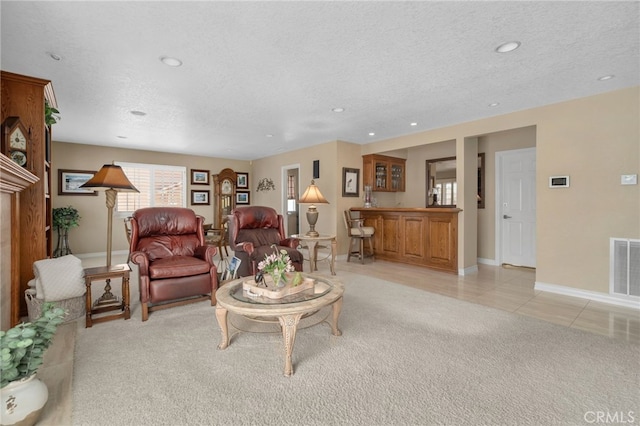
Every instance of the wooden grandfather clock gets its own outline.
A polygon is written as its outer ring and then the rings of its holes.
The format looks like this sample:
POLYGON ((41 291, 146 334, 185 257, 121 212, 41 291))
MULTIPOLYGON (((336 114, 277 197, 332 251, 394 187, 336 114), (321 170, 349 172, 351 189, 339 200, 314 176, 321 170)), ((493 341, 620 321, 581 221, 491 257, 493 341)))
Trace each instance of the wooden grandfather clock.
POLYGON ((223 219, 230 215, 236 204, 236 181, 237 177, 236 172, 229 168, 225 168, 217 174, 213 175, 215 203, 214 204, 214 226, 218 229, 222 229, 223 219))

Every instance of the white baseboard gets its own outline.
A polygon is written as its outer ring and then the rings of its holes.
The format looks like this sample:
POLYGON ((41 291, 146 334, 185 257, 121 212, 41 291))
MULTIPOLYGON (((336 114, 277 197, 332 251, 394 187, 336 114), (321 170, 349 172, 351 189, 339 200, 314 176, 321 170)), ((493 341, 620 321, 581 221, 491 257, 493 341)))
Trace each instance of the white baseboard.
MULTIPOLYGON (((87 259, 91 258, 102 257, 106 259, 106 252, 95 252, 93 253, 73 254, 77 257, 81 259, 87 259)), ((112 251, 112 258, 114 255, 118 256, 122 255, 123 256, 127 256, 129 252, 128 250, 119 250, 115 251, 112 251)))
POLYGON ((478 272, 478 266, 476 265, 471 266, 466 268, 459 268, 458 271, 458 275, 463 275, 461 276, 473 274, 478 272))
POLYGON ((632 296, 626 297, 603 293, 579 289, 571 287, 545 283, 536 281, 534 288, 536 290, 582 298, 599 302, 640 310, 640 298, 632 296))
POLYGON ((498 266, 497 260, 493 259, 477 258, 477 262, 480 264, 492 265, 493 266, 498 266))

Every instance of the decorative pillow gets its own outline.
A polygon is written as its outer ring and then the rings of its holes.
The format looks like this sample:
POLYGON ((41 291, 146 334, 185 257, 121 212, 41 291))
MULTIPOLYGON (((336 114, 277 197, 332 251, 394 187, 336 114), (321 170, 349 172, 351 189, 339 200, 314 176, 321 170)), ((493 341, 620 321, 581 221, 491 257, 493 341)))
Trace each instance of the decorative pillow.
POLYGON ((84 270, 80 259, 72 255, 68 255, 57 258, 45 259, 34 262, 33 267, 36 284, 37 298, 52 302, 62 300, 78 297, 84 295, 86 291, 84 280, 84 270), (38 294, 42 292, 42 297, 38 294))

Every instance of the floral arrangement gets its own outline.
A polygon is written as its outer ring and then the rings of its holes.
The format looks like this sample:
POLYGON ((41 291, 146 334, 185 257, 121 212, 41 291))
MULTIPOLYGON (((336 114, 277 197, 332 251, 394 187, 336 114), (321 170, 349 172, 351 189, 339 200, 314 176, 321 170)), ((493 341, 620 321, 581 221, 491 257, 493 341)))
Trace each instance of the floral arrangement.
MULTIPOLYGON (((292 272, 295 270, 290 258, 286 250, 282 249, 279 252, 275 251, 270 254, 266 254, 264 260, 258 263, 258 268, 263 274, 266 273, 270 274, 275 284, 284 283, 285 279, 285 272, 292 272)), ((271 247, 275 250, 277 246, 273 245, 271 247)))

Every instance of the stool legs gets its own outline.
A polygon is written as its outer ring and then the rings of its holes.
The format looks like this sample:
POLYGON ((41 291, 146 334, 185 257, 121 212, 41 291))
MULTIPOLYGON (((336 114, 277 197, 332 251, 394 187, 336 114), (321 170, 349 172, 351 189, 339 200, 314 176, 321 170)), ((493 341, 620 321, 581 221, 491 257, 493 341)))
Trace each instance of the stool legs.
POLYGON ((373 237, 351 237, 348 252, 347 258, 347 262, 349 262, 352 255, 357 254, 362 264, 364 264, 365 252, 365 238, 368 242, 370 252, 368 256, 374 258, 373 237), (359 251, 354 251, 354 245, 357 245, 359 251))

